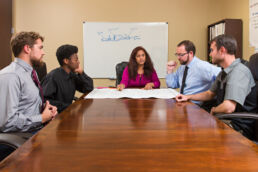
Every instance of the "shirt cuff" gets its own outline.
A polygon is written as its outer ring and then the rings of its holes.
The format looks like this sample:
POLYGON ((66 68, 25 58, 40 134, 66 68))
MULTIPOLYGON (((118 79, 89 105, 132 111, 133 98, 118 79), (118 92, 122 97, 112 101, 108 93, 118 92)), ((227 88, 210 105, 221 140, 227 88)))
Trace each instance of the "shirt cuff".
POLYGON ((42 115, 40 114, 38 115, 36 115, 31 117, 32 123, 42 123, 42 115))

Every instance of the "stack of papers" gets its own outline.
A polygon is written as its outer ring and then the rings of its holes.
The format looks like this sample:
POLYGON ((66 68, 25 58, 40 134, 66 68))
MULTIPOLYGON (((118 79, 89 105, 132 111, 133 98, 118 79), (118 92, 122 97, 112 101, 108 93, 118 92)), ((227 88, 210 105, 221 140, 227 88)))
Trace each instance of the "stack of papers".
POLYGON ((136 99, 143 98, 153 98, 168 99, 176 97, 179 93, 176 90, 168 88, 164 89, 154 89, 150 90, 136 89, 125 89, 121 91, 119 91, 115 89, 111 89, 107 88, 108 89, 95 89, 85 96, 85 99, 96 99, 101 98, 99 99, 108 98, 132 98, 136 99))

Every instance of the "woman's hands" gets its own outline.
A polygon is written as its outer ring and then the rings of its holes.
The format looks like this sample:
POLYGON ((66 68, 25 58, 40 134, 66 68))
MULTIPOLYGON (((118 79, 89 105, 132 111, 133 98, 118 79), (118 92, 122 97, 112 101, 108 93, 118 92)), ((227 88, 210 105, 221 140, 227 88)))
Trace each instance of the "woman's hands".
POLYGON ((123 84, 119 84, 118 86, 117 84, 117 89, 118 91, 122 91, 125 87, 125 85, 123 84))
MULTIPOLYGON (((153 89, 154 85, 154 83, 150 82, 152 83, 147 83, 143 89, 148 90, 153 89)), ((117 84, 117 89, 118 91, 122 91, 125 87, 125 85, 123 84, 119 84, 118 86, 117 84)))
POLYGON ((152 89, 154 87, 154 83, 150 82, 152 83, 147 83, 143 89, 148 90, 152 89))

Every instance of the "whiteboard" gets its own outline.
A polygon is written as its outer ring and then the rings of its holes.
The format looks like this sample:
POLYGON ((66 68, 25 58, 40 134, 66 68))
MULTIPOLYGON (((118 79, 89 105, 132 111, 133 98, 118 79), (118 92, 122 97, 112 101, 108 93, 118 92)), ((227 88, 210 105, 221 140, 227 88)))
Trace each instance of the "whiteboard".
POLYGON ((107 22, 83 22, 83 37, 84 59, 84 70, 87 74, 93 78, 116 78, 115 65, 123 61, 129 61, 130 55, 133 49, 138 46, 143 46, 149 54, 151 58, 159 78, 164 78, 166 73, 166 65, 168 58, 168 24, 164 22, 150 23, 129 23, 107 22))
POLYGON ((250 45, 254 47, 255 47, 255 52, 258 52, 258 0, 249 0, 249 37, 250 45))

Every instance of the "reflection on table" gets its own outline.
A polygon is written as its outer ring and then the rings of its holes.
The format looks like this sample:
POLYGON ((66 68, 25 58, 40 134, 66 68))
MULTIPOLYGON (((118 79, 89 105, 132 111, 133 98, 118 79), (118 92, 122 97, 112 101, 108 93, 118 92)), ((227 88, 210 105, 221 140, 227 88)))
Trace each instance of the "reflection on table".
POLYGON ((0 165, 0 170, 15 171, 55 171, 258 171, 258 149, 256 145, 215 118, 194 104, 189 102, 183 103, 177 103, 172 99, 86 99, 88 100, 81 99, 70 106, 38 133, 29 140, 0 165))

